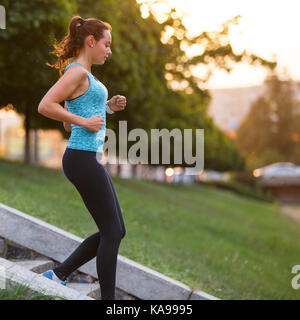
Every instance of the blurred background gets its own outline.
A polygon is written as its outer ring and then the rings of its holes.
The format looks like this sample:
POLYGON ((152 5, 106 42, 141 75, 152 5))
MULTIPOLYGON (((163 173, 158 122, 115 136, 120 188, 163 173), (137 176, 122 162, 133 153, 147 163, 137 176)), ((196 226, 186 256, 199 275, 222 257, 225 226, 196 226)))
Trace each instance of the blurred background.
POLYGON ((50 53, 54 39, 60 39, 66 30, 69 18, 77 12, 85 17, 94 16, 110 22, 113 28, 112 58, 103 66, 94 66, 94 72, 108 88, 109 95, 124 94, 128 102, 125 112, 108 117, 108 126, 118 132, 118 120, 128 120, 128 129, 141 128, 149 131, 153 128, 205 128, 205 171, 200 175, 193 177, 184 174, 184 167, 167 166, 129 165, 106 165, 111 173, 125 177, 135 177, 177 183, 192 183, 212 181, 219 186, 228 186, 233 181, 244 184, 254 191, 269 191, 279 199, 286 202, 298 202, 300 193, 299 189, 300 137, 300 64, 299 59, 300 45, 297 40, 300 30, 296 1, 277 1, 271 4, 267 1, 212 1, 208 2, 188 0, 126 1, 120 5, 108 0, 94 2, 86 1, 53 1, 51 5, 44 1, 40 1, 37 10, 32 10, 37 1, 17 2, 3 1, 6 11, 6 30, 1 30, 0 137, 0 157, 58 168, 69 137, 59 122, 45 118, 37 112, 38 103, 46 92, 58 78, 58 72, 45 65, 46 61, 55 62, 50 53), (276 170, 256 170, 272 164, 276 164, 276 170))
MULTIPOLYGON (((112 27, 112 54, 103 66, 93 66, 92 72, 108 88, 109 98, 118 94, 126 96, 127 106, 124 111, 107 116, 107 127, 113 129, 118 137, 119 121, 127 120, 127 129, 143 128, 151 138, 151 129, 200 129, 204 129, 204 172, 194 176, 184 174, 189 164, 176 165, 171 154, 171 163, 154 165, 138 164, 115 165, 107 162, 107 153, 101 160, 115 180, 128 223, 128 245, 123 247, 124 254, 152 268, 155 264, 166 274, 198 284, 209 292, 226 298, 299 298, 299 293, 290 288, 290 268, 299 262, 300 180, 300 24, 299 14, 300 2, 293 0, 262 1, 254 0, 209 0, 52 0, 4 0, 0 3, 6 8, 6 29, 0 29, 0 158, 0 200, 9 204, 31 212, 81 236, 88 235, 92 226, 87 227, 86 235, 81 224, 73 230, 73 214, 65 224, 65 214, 73 204, 73 211, 79 210, 81 202, 75 207, 76 197, 69 190, 69 202, 61 200, 57 188, 67 197, 68 181, 59 176, 53 178, 51 171, 34 171, 35 165, 57 170, 62 176, 61 162, 70 134, 64 131, 63 123, 45 117, 37 112, 39 103, 44 95, 59 78, 59 72, 45 63, 54 63, 56 59, 51 53, 55 39, 59 41, 66 34, 70 17, 79 14, 84 18, 93 17, 109 22, 112 27), (174 253, 170 259, 170 267, 161 264, 163 260, 156 257, 167 257, 166 251, 150 252, 155 247, 174 253), (182 215, 190 219, 186 225, 182 215), (36 197, 32 198, 32 190, 36 190, 36 197), (147 228, 151 229, 151 236, 147 234, 147 228), (181 242, 183 251, 178 250, 181 242), (150 250, 149 241, 153 242, 150 250)), ((195 134, 192 149, 195 155, 195 134)), ((128 142, 128 149, 136 142, 128 142)))

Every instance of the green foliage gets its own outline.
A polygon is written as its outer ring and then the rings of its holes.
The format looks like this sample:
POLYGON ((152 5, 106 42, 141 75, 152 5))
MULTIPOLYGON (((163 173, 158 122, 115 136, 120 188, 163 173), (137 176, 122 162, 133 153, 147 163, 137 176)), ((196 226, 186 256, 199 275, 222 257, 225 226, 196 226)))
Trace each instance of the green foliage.
POLYGON ((34 128, 58 128, 63 127, 61 123, 42 116, 37 111, 38 105, 43 96, 49 88, 57 79, 57 75, 56 71, 47 66, 46 62, 49 58, 49 53, 52 49, 52 42, 54 37, 60 38, 64 35, 67 24, 75 4, 75 0, 68 1, 60 0, 51 1, 46 0, 13 1, 5 0, 1 3, 6 9, 6 29, 0 31, 0 39, 1 43, 0 50, 0 107, 9 103, 13 104, 19 114, 25 114, 26 118, 25 129, 34 128))
POLYGON ((273 162, 288 161, 300 163, 300 157, 298 145, 300 138, 300 116, 299 118, 300 105, 295 96, 295 85, 291 80, 281 81, 276 74, 268 76, 265 83, 266 92, 253 103, 249 112, 245 119, 237 131, 237 144, 242 152, 247 158, 248 166, 253 167, 262 166, 273 162))
POLYGON ((23 101, 34 102, 38 101, 42 96, 42 92, 48 87, 50 82, 55 80, 55 75, 45 63, 49 56, 49 52, 51 48, 51 41, 53 37, 61 37, 64 33, 72 5, 73 1, 66 2, 62 0, 50 1, 46 0, 24 1, 15 1, 3 0, 2 5, 6 8, 7 16, 7 28, 0 32, 0 37, 2 44, 0 48, 0 53, 1 69, 0 73, 1 93, 1 104, 13 103, 17 107, 20 112, 24 111, 21 107, 23 101))
POLYGON ((48 62, 53 63, 56 58, 50 55, 54 38, 60 40, 67 31, 68 22, 73 15, 79 14, 84 18, 93 17, 109 22, 112 26, 112 56, 101 68, 94 66, 94 73, 107 86, 110 96, 121 94, 127 97, 127 108, 122 112, 118 112, 109 117, 108 126, 118 134, 119 120, 127 120, 128 130, 135 128, 142 128, 146 130, 153 128, 205 129, 205 164, 207 168, 222 170, 243 168, 244 161, 234 143, 217 128, 208 117, 206 112, 210 99, 209 92, 201 87, 208 79, 199 79, 191 75, 191 68, 199 64, 209 65, 212 61, 220 68, 230 71, 231 64, 245 59, 250 63, 259 63, 271 69, 275 64, 246 53, 235 55, 230 45, 228 36, 229 26, 237 23, 238 17, 224 23, 222 32, 204 32, 200 35, 190 39, 180 17, 175 17, 176 9, 172 9, 166 21, 159 24, 152 13, 148 19, 142 19, 139 7, 135 0, 102 0, 98 2, 90 0, 67 1, 61 0, 52 1, 44 0, 12 1, 5 0, 3 4, 7 10, 7 30, 1 31, 0 36, 3 44, 0 48, 0 105, 13 104, 19 112, 25 114, 26 118, 25 128, 27 133, 30 128, 58 128, 67 139, 69 135, 63 128, 62 123, 42 116, 37 111, 38 103, 46 92, 58 78, 58 72, 44 64, 48 62), (189 45, 197 43, 204 46, 204 53, 189 60, 181 46, 184 41, 189 45), (185 90, 172 90, 170 81, 165 78, 166 71, 172 75, 172 81, 186 82, 188 86, 185 90), (161 36, 169 25, 177 29, 167 43, 161 43, 161 36))
MULTIPOLYGON (((179 82, 186 81, 189 83, 189 87, 194 91, 200 93, 205 94, 205 90, 201 89, 209 79, 213 73, 215 67, 230 72, 235 64, 239 62, 245 62, 251 65, 260 65, 272 70, 276 67, 277 63, 274 61, 269 61, 245 51, 238 55, 234 53, 233 49, 230 43, 229 34, 230 28, 238 25, 239 14, 232 19, 225 21, 222 25, 222 30, 209 32, 205 31, 198 35, 191 38, 187 36, 188 31, 180 18, 173 18, 173 14, 176 14, 176 9, 172 9, 167 20, 162 24, 166 27, 172 27, 176 30, 173 35, 169 40, 173 47, 172 54, 168 58, 170 65, 168 72, 172 74, 174 80, 179 82), (185 53, 181 48, 182 43, 189 47, 195 44, 200 45, 203 49, 202 53, 195 56, 190 59, 186 58, 185 53), (202 78, 194 77, 191 72, 191 67, 202 65, 208 69, 206 76, 202 78)), ((167 2, 167 0, 161 0, 161 2, 167 2)))
MULTIPOLYGON (((201 88, 201 83, 205 82, 205 79, 199 79, 191 75, 191 67, 201 63, 208 64, 208 58, 216 62, 218 67, 230 70, 228 60, 237 62, 244 59, 251 63, 260 63, 271 68, 274 65, 256 56, 249 56, 245 53, 239 56, 234 54, 228 40, 228 34, 229 24, 237 24, 237 18, 225 23, 223 31, 219 33, 204 33, 192 39, 188 38, 187 31, 180 18, 175 18, 176 9, 171 10, 166 21, 160 25, 152 13, 148 19, 141 19, 138 5, 135 0, 119 1, 102 0, 101 4, 93 5, 91 0, 78 1, 78 12, 85 17, 94 16, 111 23, 113 36, 112 47, 113 54, 110 61, 102 67, 101 77, 108 88, 111 95, 122 94, 127 97, 127 106, 125 110, 110 117, 108 126, 118 132, 118 120, 127 120, 128 130, 139 127, 148 131, 152 128, 167 129, 179 128, 183 133, 183 129, 193 129, 193 151, 195 147, 195 129, 205 129, 205 167, 222 171, 240 169, 244 167, 245 161, 234 142, 215 126, 212 121, 207 115, 207 108, 210 101, 210 96, 208 91, 201 88), (184 41, 191 45, 197 43, 202 44, 206 43, 203 55, 190 60, 186 59, 185 53, 181 46, 184 41), (182 81, 187 81, 188 87, 193 91, 188 93, 184 90, 170 90, 170 82, 165 79, 166 71, 172 74, 173 80, 182 81), (168 43, 161 43, 161 36, 168 26, 172 26, 183 36, 173 36, 168 43), (225 39, 227 39, 227 44, 223 45, 225 39), (171 67, 166 70, 167 65, 171 67)), ((173 157, 173 141, 171 141, 171 166, 173 157)))

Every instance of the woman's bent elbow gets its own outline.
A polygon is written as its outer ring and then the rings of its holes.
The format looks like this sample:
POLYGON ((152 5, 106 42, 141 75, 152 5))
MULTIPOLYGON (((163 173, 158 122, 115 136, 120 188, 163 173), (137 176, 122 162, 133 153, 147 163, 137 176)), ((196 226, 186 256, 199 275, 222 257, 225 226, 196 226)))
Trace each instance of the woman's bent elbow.
POLYGON ((39 104, 38 109, 38 113, 42 114, 43 116, 44 112, 44 108, 42 104, 39 104))
POLYGON ((40 102, 38 106, 38 113, 43 114, 41 115, 47 116, 47 111, 49 104, 49 102, 43 98, 40 102))

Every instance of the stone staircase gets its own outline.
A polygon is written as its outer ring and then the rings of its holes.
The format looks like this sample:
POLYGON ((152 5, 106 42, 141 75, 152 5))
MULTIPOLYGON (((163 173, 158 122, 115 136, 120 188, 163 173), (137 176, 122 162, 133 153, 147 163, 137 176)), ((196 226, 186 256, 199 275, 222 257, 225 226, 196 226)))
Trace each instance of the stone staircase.
POLYGON ((71 286, 69 287, 64 286, 41 275, 41 273, 48 269, 49 266, 53 268, 54 264, 53 261, 44 259, 11 261, 6 259, 0 258, 0 290, 15 289, 21 285, 28 287, 25 295, 29 297, 37 293, 47 295, 55 296, 59 299, 74 300, 95 300, 97 297, 97 288, 88 287, 90 284, 78 283, 74 282, 75 285, 78 284, 84 285, 80 288, 71 286))
MULTIPOLYGON (((6 205, 0 203, 0 290, 2 281, 7 288, 26 282, 32 292, 43 292, 64 297, 70 300, 96 300, 101 299, 100 286, 97 278, 96 257, 70 275, 68 285, 64 286, 41 275, 41 273, 61 263, 84 240, 72 234, 6 205)), ((193 291, 189 286, 118 254, 116 281, 116 300, 219 300, 219 299, 200 290, 193 291)))
MULTIPOLYGON (((87 300, 101 300, 101 295, 99 283, 97 279, 91 276, 78 271, 73 272, 68 278, 68 282, 66 286, 57 283, 43 276, 42 273, 57 266, 58 262, 54 261, 31 250, 6 239, 0 238, 0 271, 4 270, 5 272, 0 273, 0 283, 5 288, 14 288, 19 285, 25 285, 29 288, 28 293, 29 295, 43 292, 46 294, 56 295, 69 300, 87 300)), ((124 293, 116 287, 116 300, 141 300, 124 293)))
MULTIPOLYGON (((101 299, 101 296, 99 288, 99 284, 94 282, 89 282, 88 276, 86 276, 87 280, 83 277, 79 278, 80 279, 74 281, 74 276, 71 280, 67 285, 67 288, 71 288, 79 292, 84 295, 88 296, 95 299, 101 299)), ((15 261, 16 264, 30 271, 40 274, 50 269, 53 269, 57 264, 50 260, 39 259, 34 260, 23 260, 15 261)))

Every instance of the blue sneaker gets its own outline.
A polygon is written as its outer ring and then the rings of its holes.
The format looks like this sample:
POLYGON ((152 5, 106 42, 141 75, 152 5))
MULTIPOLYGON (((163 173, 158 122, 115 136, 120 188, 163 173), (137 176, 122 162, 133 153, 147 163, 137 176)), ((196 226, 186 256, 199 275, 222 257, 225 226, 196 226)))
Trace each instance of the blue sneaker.
POLYGON ((48 270, 44 272, 43 271, 42 275, 51 280, 53 280, 65 286, 68 282, 68 280, 63 281, 59 279, 53 271, 54 270, 48 270))

